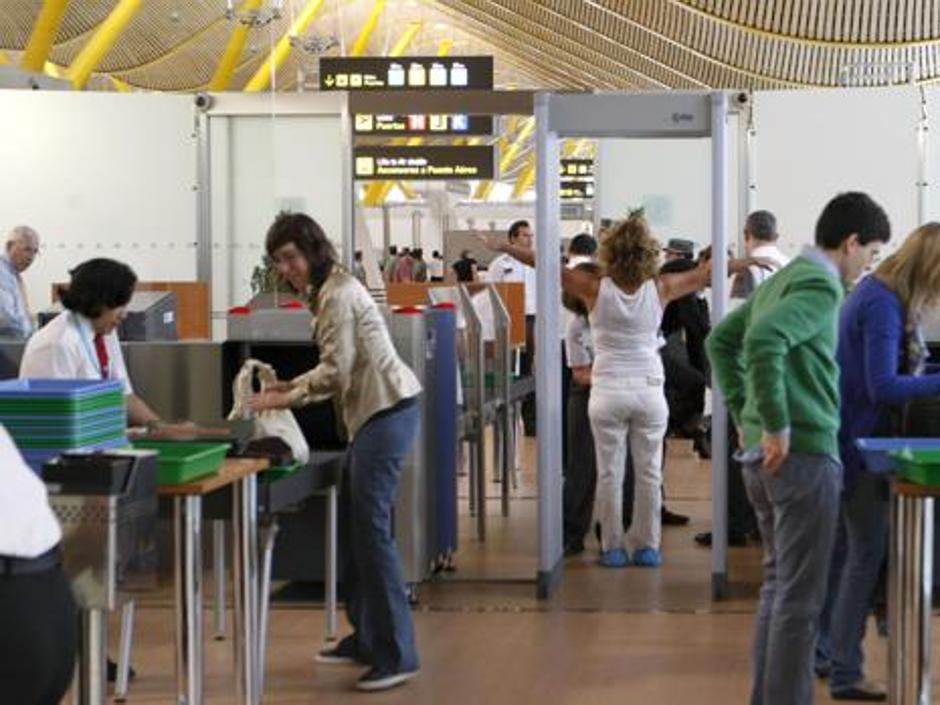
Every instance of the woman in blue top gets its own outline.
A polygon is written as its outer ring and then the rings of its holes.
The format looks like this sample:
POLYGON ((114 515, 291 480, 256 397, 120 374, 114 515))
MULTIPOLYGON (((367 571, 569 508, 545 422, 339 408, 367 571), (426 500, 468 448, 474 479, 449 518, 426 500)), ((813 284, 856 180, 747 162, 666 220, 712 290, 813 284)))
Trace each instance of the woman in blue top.
POLYGON ((840 451, 845 473, 840 520, 845 533, 847 551, 829 626, 832 643, 830 690, 834 699, 884 700, 884 693, 864 679, 862 645, 866 618, 884 556, 889 512, 889 496, 885 468, 868 463, 854 444, 861 437, 894 435, 893 421, 907 400, 940 394, 940 374, 925 375, 927 354, 919 322, 926 309, 940 301, 940 223, 929 223, 915 230, 895 253, 888 258, 848 296, 841 311, 838 356, 841 372, 841 410, 840 451))

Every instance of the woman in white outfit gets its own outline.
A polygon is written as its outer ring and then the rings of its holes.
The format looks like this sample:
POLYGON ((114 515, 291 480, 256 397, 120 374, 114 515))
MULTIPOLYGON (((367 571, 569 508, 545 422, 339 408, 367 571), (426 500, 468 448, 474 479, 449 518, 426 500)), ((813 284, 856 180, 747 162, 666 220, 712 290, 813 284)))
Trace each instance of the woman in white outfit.
MULTIPOLYGON (((589 410, 598 470, 596 516, 601 524, 601 565, 611 567, 640 566, 653 568, 662 564, 660 548, 660 526, 663 438, 667 427, 668 411, 663 389, 664 374, 659 351, 661 344, 659 332, 663 310, 669 302, 708 286, 712 270, 708 259, 690 271, 658 275, 661 247, 651 234, 643 216, 636 213, 616 225, 600 246, 601 273, 596 274, 576 269, 562 271, 563 291, 580 299, 588 311, 595 349, 589 410), (622 486, 628 441, 635 471, 633 521, 624 543, 622 524, 622 486)), ((485 241, 489 249, 504 252, 529 265, 534 265, 533 253, 497 239, 485 241)), ((729 272, 741 271, 756 260, 731 260, 729 272)))

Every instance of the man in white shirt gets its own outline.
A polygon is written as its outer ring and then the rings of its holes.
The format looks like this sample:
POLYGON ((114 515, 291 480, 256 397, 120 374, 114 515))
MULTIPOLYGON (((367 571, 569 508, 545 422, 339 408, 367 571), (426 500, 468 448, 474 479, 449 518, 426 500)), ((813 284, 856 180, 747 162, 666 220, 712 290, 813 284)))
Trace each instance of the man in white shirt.
POLYGON ((774 265, 771 269, 754 266, 749 267, 746 273, 736 276, 732 286, 732 298, 747 299, 756 288, 789 263, 789 259, 777 246, 778 236, 776 219, 773 214, 765 210, 759 210, 749 214, 745 222, 744 233, 744 248, 746 256, 761 258, 774 265))
POLYGON ((25 291, 22 275, 32 264, 39 251, 39 237, 35 230, 27 226, 14 227, 7 237, 5 253, 0 258, 0 337, 19 339, 27 339, 33 330, 33 323, 25 291))
MULTIPOLYGON (((779 238, 776 218, 770 211, 760 210, 748 214, 744 228, 744 248, 746 256, 763 258, 766 264, 774 266, 766 268, 752 266, 744 273, 736 275, 731 286, 731 307, 739 305, 751 295, 755 289, 789 263, 789 259, 777 246, 779 238)), ((729 422, 728 453, 727 463, 728 469, 728 543, 732 546, 746 546, 749 537, 757 534, 756 518, 747 496, 740 465, 736 458, 738 440, 734 425, 729 422)), ((712 531, 697 533, 693 539, 701 546, 710 547, 712 543, 712 531)))
POLYGON ((0 425, 0 695, 4 703, 59 703, 71 682, 78 640, 78 614, 69 583, 62 570, 58 549, 61 536, 60 526, 49 505, 45 486, 26 464, 6 430, 0 425))
MULTIPOLYGON (((487 281, 494 283, 523 283, 525 288, 526 342, 526 351, 520 362, 520 375, 525 376, 531 375, 535 354, 535 344, 534 325, 536 310, 536 278, 535 269, 519 262, 507 254, 501 254, 490 262, 487 272, 487 281)), ((534 242, 534 234, 528 220, 517 220, 508 229, 508 239, 510 244, 532 250, 534 242)), ((523 421, 526 435, 535 436, 535 401, 533 395, 524 400, 522 408, 523 421)))

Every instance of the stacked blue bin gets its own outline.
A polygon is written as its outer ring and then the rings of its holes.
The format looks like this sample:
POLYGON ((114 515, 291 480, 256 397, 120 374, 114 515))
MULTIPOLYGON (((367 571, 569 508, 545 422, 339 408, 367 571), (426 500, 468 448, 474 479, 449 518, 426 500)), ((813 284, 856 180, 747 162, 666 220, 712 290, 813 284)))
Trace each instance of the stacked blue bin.
POLYGON ((0 422, 8 431, 30 467, 38 474, 46 461, 65 452, 111 449, 126 445, 127 414, 123 383, 118 380, 73 380, 17 379, 0 382, 0 422))

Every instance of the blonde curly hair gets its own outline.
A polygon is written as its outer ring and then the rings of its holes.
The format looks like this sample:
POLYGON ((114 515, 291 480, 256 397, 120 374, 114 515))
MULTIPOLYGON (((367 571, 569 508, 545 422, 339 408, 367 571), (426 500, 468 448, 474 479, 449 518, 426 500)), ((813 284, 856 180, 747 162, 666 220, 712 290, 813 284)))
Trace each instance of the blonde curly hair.
POLYGON ((630 213, 626 219, 614 225, 611 231, 601 244, 599 258, 605 276, 609 276, 619 287, 633 291, 658 274, 661 245, 652 235, 642 211, 635 211, 630 213))

